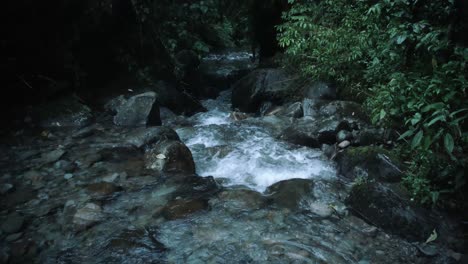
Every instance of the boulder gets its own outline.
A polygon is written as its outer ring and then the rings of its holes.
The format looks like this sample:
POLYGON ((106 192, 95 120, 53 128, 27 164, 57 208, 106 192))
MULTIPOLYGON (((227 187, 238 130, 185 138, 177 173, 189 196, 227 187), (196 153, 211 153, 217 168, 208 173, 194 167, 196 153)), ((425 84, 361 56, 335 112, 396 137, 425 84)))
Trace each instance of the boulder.
POLYGON ((193 213, 204 210, 208 208, 208 201, 203 199, 178 199, 168 203, 162 210, 162 216, 168 220, 172 220, 184 218, 193 213))
POLYGON ((303 106, 304 116, 310 116, 314 118, 320 118, 331 117, 342 120, 347 120, 351 123, 357 123, 361 125, 370 123, 370 119, 368 117, 364 112, 360 104, 354 102, 348 101, 331 101, 325 100, 304 98, 303 102, 303 106))
POLYGON ((166 140, 154 145, 150 148, 146 150, 145 155, 145 161, 147 168, 165 172, 182 172, 191 174, 195 174, 195 164, 192 155, 190 151, 183 143, 179 141, 170 140, 166 140))
POLYGON ((315 82, 311 82, 306 84, 303 89, 304 89, 304 98, 314 99, 335 100, 337 99, 337 92, 336 87, 328 83, 327 83, 319 81, 315 82))
POLYGON ((362 218, 366 221, 381 228, 390 233, 412 240, 422 241, 427 239, 436 226, 425 209, 418 207, 406 198, 404 191, 400 187, 371 181, 365 181, 363 182, 355 183, 352 188, 350 193, 345 202, 352 210, 356 215, 362 218))
POLYGON ((77 97, 65 97, 44 104, 38 107, 34 110, 33 117, 38 120, 39 126, 46 128, 57 127, 84 127, 90 125, 93 121, 94 117, 91 109, 80 101, 77 97))
POLYGON ((314 184, 312 180, 306 179, 291 179, 278 182, 268 187, 265 193, 270 203, 274 206, 282 208, 286 208, 291 210, 295 210, 299 208, 300 202, 306 199, 313 197, 313 188, 314 184))
POLYGON ((285 97, 287 96, 290 89, 290 84, 292 83, 291 76, 281 69, 272 69, 259 69, 252 72, 240 80, 233 84, 232 97, 232 107, 236 109, 236 108, 243 112, 252 112, 250 113, 258 112, 262 102, 269 101, 276 103, 281 104, 285 97))
POLYGON ((331 119, 314 119, 306 117, 295 120, 289 127, 288 127, 283 131, 279 137, 280 139, 296 145, 307 146, 313 148, 319 148, 323 144, 332 144, 336 143, 336 136, 338 132, 346 126, 346 123, 341 122, 337 120, 331 119))
POLYGON ((156 126, 161 125, 161 123, 158 104, 156 102, 156 94, 153 92, 147 92, 142 94, 141 94, 130 97, 126 102, 116 108, 117 113, 114 117, 114 124, 121 126, 128 126, 132 127, 145 126, 156 126))
POLYGON ((376 180, 382 182, 399 182, 403 175, 402 169, 404 165, 393 154, 383 148, 370 146, 366 147, 359 147, 349 148, 337 154, 336 159, 339 174, 350 179, 354 179, 359 176, 362 177, 376 180))
POLYGON ((280 115, 288 117, 299 118, 303 117, 303 110, 302 103, 300 102, 296 102, 288 105, 281 110, 275 115, 280 115))
POLYGON ((202 59, 200 66, 200 72, 204 83, 209 86, 220 87, 221 90, 229 88, 230 85, 243 77, 253 69, 254 65, 251 61, 248 52, 222 52, 220 53, 212 53, 208 56, 202 59))
POLYGON ((159 81, 150 89, 156 93, 157 102, 162 106, 166 107, 175 113, 179 115, 186 115, 190 116, 196 113, 207 111, 200 102, 192 96, 185 92, 178 90, 175 84, 163 81, 159 81))
POLYGON ((160 127, 141 128, 137 128, 128 133, 125 134, 125 141, 129 144, 139 148, 152 145, 161 141, 168 140, 180 141, 178 134, 172 129, 168 127, 164 126, 158 126, 160 127))

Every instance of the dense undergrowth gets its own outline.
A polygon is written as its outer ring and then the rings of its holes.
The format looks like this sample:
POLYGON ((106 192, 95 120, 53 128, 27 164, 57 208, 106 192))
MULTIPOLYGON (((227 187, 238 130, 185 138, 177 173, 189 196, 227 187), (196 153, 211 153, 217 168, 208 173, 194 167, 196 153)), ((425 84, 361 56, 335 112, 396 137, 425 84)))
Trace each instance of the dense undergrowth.
POLYGON ((395 128, 400 134, 400 153, 409 163, 405 182, 415 197, 424 203, 437 202, 441 196, 446 201, 453 198, 463 199, 466 188, 467 173, 468 105, 466 94, 468 86, 468 50, 463 32, 467 28, 466 19, 460 18, 463 14, 453 0, 433 1, 409 0, 348 1, 344 0, 307 1, 289 0, 291 7, 284 15, 284 23, 278 27, 280 45, 286 48, 286 65, 297 65, 305 76, 334 82, 341 88, 341 96, 363 101, 372 117, 374 123, 395 128))

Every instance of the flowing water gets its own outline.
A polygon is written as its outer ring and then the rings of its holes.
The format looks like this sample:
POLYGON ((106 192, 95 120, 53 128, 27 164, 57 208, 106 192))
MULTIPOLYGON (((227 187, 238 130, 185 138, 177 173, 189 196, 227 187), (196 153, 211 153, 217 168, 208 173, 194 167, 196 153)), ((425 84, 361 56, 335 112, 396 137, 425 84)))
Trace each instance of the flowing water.
POLYGON ((332 163, 323 157, 321 151, 305 147, 296 147, 289 145, 274 138, 274 132, 263 123, 261 118, 252 118, 241 121, 234 121, 230 116, 230 90, 222 93, 218 100, 205 100, 204 105, 209 111, 205 113, 199 113, 191 118, 194 122, 194 127, 177 129, 178 134, 191 150, 197 167, 197 173, 202 176, 210 176, 223 179, 226 186, 243 185, 263 193, 268 186, 280 181, 295 178, 315 179, 320 178, 334 178, 336 174, 332 163), (257 125, 250 122, 259 119, 257 125))
MULTIPOLYGON (((46 146, 39 150, 12 150, 19 164, 17 171, 37 185, 37 197, 18 209, 23 214, 27 216, 29 228, 23 231, 23 240, 36 241, 34 245, 42 248, 40 262, 45 263, 337 263, 426 263, 420 259, 414 246, 394 236, 390 236, 349 213, 343 203, 350 185, 340 180, 333 163, 326 158, 320 150, 288 144, 277 139, 278 133, 292 121, 288 118, 270 117, 251 117, 235 122, 231 117, 230 90, 226 90, 216 99, 205 100, 203 104, 209 111, 189 117, 175 117, 163 121, 175 128, 181 139, 191 150, 196 165, 197 175, 212 176, 223 189, 208 199, 207 204, 196 199, 186 203, 203 209, 181 217, 163 217, 167 203, 185 201, 205 188, 210 178, 205 181, 196 178, 156 177, 142 169, 142 154, 126 147, 119 147, 131 131, 112 128, 100 128, 89 138, 70 140, 67 131, 54 131, 54 137, 45 145, 42 139, 27 144, 33 146, 46 146), (57 145, 66 149, 65 159, 78 162, 79 166, 90 165, 64 179, 63 171, 53 167, 39 168, 36 174, 23 171, 33 167, 29 158, 42 152, 54 150, 57 145), (110 191, 112 195, 100 196, 85 190, 89 183, 104 181, 116 182, 124 190, 110 191), (76 231, 71 227, 78 211, 82 213, 82 219, 94 223, 85 230, 76 231), (268 186, 286 180, 290 182, 269 190, 268 186), (103 153, 101 148, 107 148, 107 154, 96 157, 96 153, 103 153), (174 125, 181 121, 186 125, 174 125)), ((248 59, 248 53, 228 55, 227 59, 239 64, 248 59)), ((23 199, 16 194, 8 199, 23 199)), ((8 156, 1 159, 9 163, 8 156)), ((22 195, 31 193, 28 188, 22 195)), ((214 56, 212 60, 225 59, 214 56)), ((110 187, 105 187, 102 191, 107 192, 110 187)))

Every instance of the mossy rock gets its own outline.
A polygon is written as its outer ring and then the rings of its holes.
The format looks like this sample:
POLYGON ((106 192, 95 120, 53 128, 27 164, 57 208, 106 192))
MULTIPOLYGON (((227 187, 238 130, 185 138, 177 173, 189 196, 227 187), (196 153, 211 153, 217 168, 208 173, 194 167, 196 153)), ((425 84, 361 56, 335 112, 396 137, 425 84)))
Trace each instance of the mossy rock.
POLYGON ((422 241, 430 235, 435 226, 435 222, 430 217, 429 213, 423 208, 419 207, 411 202, 404 192, 399 184, 384 184, 373 181, 366 181, 354 184, 348 197, 345 202, 352 210, 355 214, 371 224, 379 227, 392 234, 400 236, 413 241, 422 241))
POLYGON ((383 148, 372 146, 366 146, 364 147, 356 147, 347 149, 337 155, 336 159, 338 166, 338 173, 343 176, 350 179, 354 179, 359 176, 385 182, 399 182, 403 175, 404 168, 402 163, 395 154, 383 148))

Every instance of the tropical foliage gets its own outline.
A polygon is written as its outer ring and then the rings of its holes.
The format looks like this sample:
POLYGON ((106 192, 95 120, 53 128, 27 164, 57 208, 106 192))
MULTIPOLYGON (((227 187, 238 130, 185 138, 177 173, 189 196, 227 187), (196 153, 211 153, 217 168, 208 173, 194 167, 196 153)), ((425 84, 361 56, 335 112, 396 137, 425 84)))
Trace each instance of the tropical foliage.
POLYGON ((407 174, 406 182, 413 192, 414 196, 425 202, 438 200, 440 194, 451 193, 461 194, 466 181, 468 131, 467 127, 468 103, 466 95, 468 87, 468 49, 456 41, 456 36, 462 34, 464 29, 456 23, 458 14, 453 0, 430 1, 412 0, 367 0, 353 1, 339 0, 311 1, 288 0, 292 8, 284 15, 285 23, 278 28, 280 32, 279 42, 286 50, 288 64, 300 65, 303 75, 313 78, 332 81, 343 87, 340 95, 364 101, 375 123, 396 128, 400 133, 400 141, 404 144, 403 153, 407 158, 410 165, 407 174))

